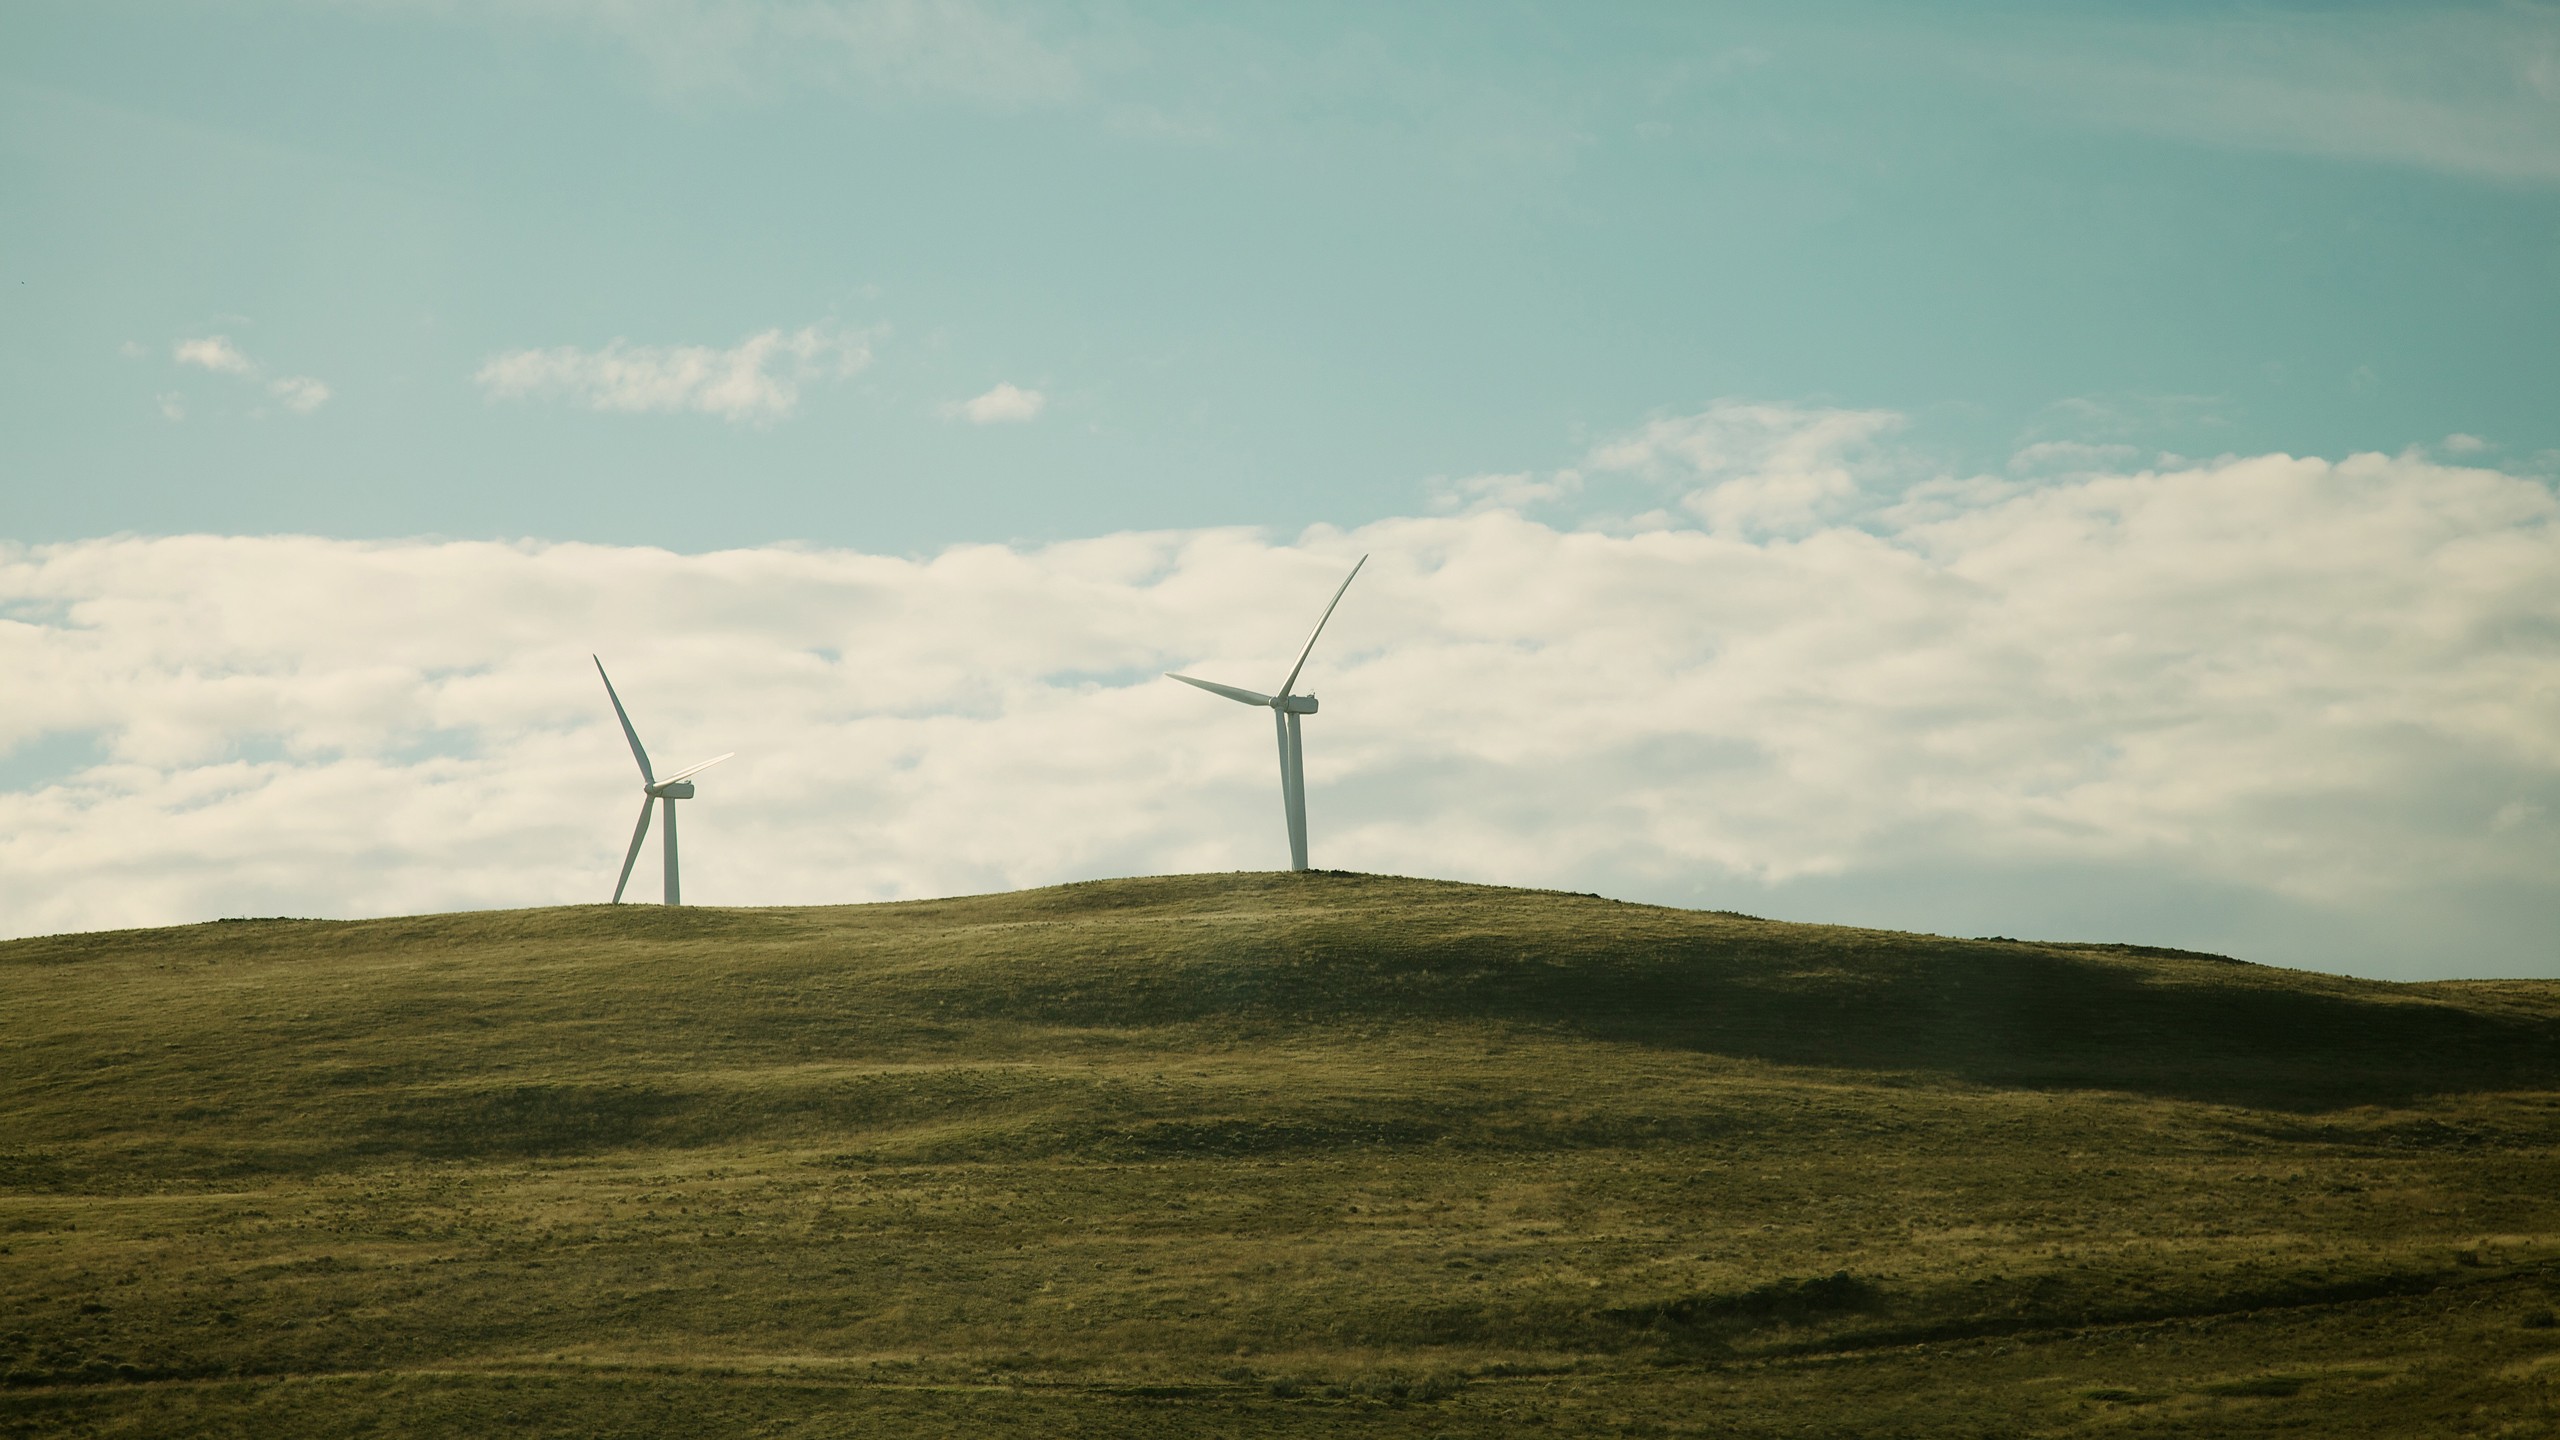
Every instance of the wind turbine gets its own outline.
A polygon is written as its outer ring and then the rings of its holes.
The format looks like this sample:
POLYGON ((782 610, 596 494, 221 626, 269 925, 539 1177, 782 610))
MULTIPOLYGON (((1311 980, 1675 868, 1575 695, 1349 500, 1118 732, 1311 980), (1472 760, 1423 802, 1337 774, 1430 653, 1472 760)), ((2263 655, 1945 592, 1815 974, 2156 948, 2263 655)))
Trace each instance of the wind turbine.
POLYGON ((643 778, 644 800, 612 901, 619 904, 649 829, 653 802, 664 807, 664 828, 662 840, 664 905, 681 905, 676 800, 694 798, 696 791, 689 777, 734 755, 732 751, 699 763, 661 781, 654 776, 652 764, 599 658, 592 655, 643 778))
POLYGON ((1296 695, 1291 692, 1319 635, 1368 556, 1363 554, 1346 577, 1310 633, 1293 666, 1276 695, 1267 695, 1171 672, 1166 676, 1247 705, 1269 708, 1274 711, 1285 815, 1294 872, 1309 869, 1300 716, 1318 713, 1318 701, 1314 695, 1296 695))

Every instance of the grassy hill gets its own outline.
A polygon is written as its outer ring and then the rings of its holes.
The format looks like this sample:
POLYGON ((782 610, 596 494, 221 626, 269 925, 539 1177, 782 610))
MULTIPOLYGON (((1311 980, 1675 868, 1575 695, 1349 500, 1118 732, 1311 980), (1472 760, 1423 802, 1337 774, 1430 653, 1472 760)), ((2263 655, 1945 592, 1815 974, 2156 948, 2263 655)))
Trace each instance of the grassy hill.
POLYGON ((2078 1435, 2546 1435, 2560 1424, 2560 982, 2377 984, 2134 947, 1950 940, 1626 905, 1580 896, 1321 873, 1142 879, 939 902, 759 911, 605 906, 358 922, 250 921, 13 942, 0 958, 0 1433, 128 1435, 2078 1435))

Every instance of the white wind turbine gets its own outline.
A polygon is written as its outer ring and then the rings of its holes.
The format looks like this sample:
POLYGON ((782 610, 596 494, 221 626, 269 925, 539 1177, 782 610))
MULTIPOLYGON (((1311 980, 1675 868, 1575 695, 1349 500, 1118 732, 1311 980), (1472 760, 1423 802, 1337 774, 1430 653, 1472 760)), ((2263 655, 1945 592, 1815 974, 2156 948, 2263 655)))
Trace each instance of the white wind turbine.
POLYGON ((1245 704, 1274 710, 1284 804, 1293 871, 1306 871, 1309 867, 1302 750, 1299 717, 1318 712, 1318 701, 1314 695, 1296 695, 1291 692, 1319 635, 1368 556, 1364 554, 1345 578, 1311 632, 1277 695, 1267 695, 1167 671, 1168 677, 1245 704))
POLYGON ((649 829, 652 803, 664 806, 664 827, 662 841, 664 905, 681 905, 676 800, 694 798, 696 791, 689 777, 734 755, 732 751, 699 763, 661 781, 654 776, 651 762, 599 658, 593 657, 643 778, 644 800, 612 901, 619 904, 649 829))

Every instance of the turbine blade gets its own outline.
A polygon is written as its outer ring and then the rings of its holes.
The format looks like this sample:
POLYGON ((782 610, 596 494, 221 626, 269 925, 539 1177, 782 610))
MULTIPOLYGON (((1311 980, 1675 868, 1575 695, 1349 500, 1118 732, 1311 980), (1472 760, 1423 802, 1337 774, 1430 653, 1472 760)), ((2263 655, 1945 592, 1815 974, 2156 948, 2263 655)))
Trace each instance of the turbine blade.
POLYGON ((1318 637, 1351 582, 1369 557, 1365 553, 1355 564, 1340 586, 1308 637, 1287 679, 1278 692, 1281 697, 1289 697, 1318 637))
POLYGON ((599 658, 591 655, 603 679, 616 713, 644 779, 644 784, 656 784, 650 761, 599 658))
POLYGON ((1167 671, 1166 676, 1215 694, 1249 705, 1266 707, 1272 705, 1272 697, 1236 687, 1225 685, 1167 671))
POLYGON ((686 779, 733 756, 738 752, 727 752, 723 754, 701 762, 666 778, 663 783, 670 784, 686 779))
POLYGON ((644 796, 644 802, 615 890, 612 903, 620 903, 649 828, 654 797, 644 796))

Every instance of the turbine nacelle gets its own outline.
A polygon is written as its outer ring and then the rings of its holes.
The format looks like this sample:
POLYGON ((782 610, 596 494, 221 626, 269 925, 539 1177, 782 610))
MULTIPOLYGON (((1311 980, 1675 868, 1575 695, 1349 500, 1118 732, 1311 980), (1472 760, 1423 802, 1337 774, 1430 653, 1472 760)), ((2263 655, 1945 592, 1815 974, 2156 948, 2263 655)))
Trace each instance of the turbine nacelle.
POLYGON ((1284 714, 1301 715, 1318 713, 1318 699, 1311 694, 1271 696, 1167 671, 1166 676, 1247 705, 1271 708, 1284 714))
POLYGON ((666 799, 689 799, 695 797, 696 788, 691 781, 676 781, 660 785, 644 787, 644 793, 652 797, 666 799))

